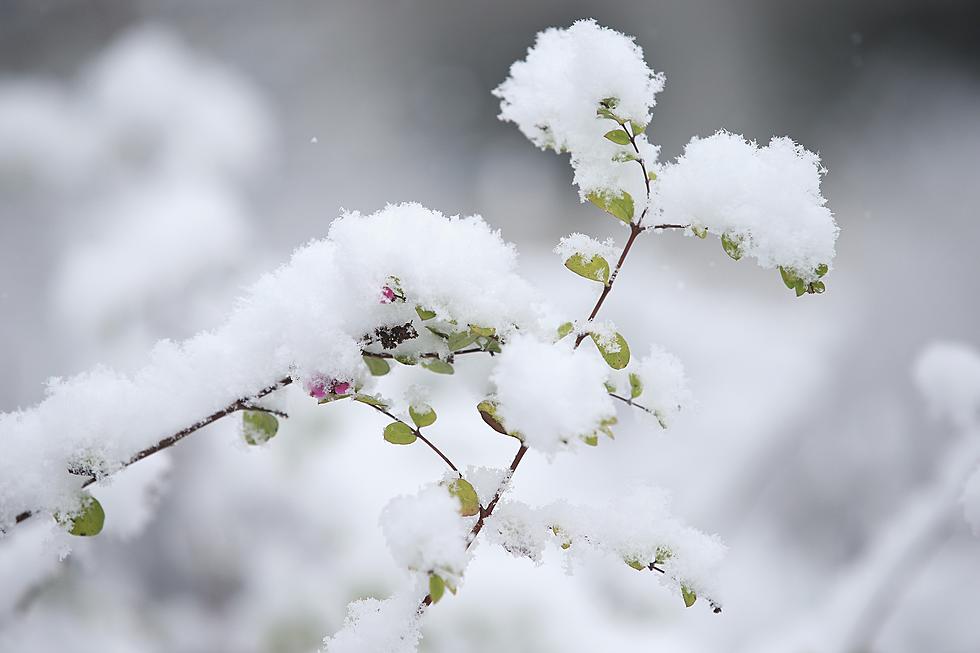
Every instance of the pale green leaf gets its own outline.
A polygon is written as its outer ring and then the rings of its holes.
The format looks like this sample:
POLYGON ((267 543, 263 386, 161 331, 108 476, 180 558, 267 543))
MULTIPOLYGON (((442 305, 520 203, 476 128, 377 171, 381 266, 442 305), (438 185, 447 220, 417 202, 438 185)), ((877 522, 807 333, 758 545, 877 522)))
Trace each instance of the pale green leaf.
POLYGON ((479 514, 480 510, 480 504, 478 496, 472 485, 464 479, 460 478, 449 483, 448 488, 450 494, 458 499, 460 503, 460 514, 463 516, 474 516, 479 514))
POLYGON ((599 282, 604 284, 608 281, 610 273, 610 267, 608 261, 603 257, 597 254, 586 260, 582 254, 576 253, 567 259, 564 264, 569 270, 589 280, 599 282))
POLYGON ((605 192, 592 192, 587 195, 588 200, 601 209, 612 215, 627 224, 631 224, 634 214, 634 202, 632 196, 628 193, 623 191, 619 193, 605 192))
POLYGON ((400 421, 396 421, 389 424, 384 430, 384 439, 392 444, 405 445, 411 444, 415 442, 417 437, 414 431, 406 424, 400 421))
POLYGON ((428 359, 424 359, 421 364, 424 368, 434 373, 450 375, 454 374, 454 367, 449 363, 437 358, 432 358, 428 359))
POLYGON ((741 248, 742 238, 738 236, 734 236, 727 234, 723 234, 721 238, 722 245, 724 250, 728 256, 737 261, 742 257, 742 252, 741 248))
POLYGON ((643 393, 643 384, 641 379, 638 374, 630 372, 629 377, 631 399, 636 399, 643 393))
POLYGON ((446 587, 445 581, 439 576, 435 574, 429 574, 429 595, 433 604, 436 604, 444 595, 446 587))
POLYGON ((88 493, 83 493, 78 511, 72 515, 67 516, 55 515, 56 521, 67 529, 71 535, 85 537, 98 535, 102 531, 105 520, 105 512, 100 502, 88 493))
POLYGON ((369 370, 373 376, 383 376, 389 373, 390 369, 390 364, 383 358, 372 356, 363 356, 363 359, 369 370))
POLYGON ((245 410, 242 414, 242 434, 246 443, 250 445, 256 445, 264 443, 273 438, 277 433, 279 426, 278 418, 273 414, 263 411, 245 410))
POLYGON ((612 338, 600 337, 593 333, 590 336, 604 359, 612 368, 617 370, 625 368, 628 364, 630 359, 630 352, 628 344, 623 336, 617 332, 613 334, 612 338))
POLYGON ((604 134, 605 138, 619 145, 628 145, 631 141, 629 134, 624 129, 615 129, 604 134))
POLYGON ((429 426, 435 422, 437 418, 436 413, 432 407, 426 404, 426 405, 419 407, 417 410, 415 406, 409 406, 409 414, 416 426, 420 428, 429 426))

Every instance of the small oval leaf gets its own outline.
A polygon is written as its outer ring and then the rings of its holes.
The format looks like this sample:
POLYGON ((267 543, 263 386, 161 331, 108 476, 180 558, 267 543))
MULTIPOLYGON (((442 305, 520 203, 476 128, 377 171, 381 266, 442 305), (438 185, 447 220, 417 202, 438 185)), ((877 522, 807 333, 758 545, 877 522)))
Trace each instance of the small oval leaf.
POLYGON ((574 326, 572 322, 565 322, 558 327, 557 332, 557 339, 560 340, 569 335, 574 330, 574 326))
POLYGON ((727 234, 723 234, 721 238, 722 245, 724 250, 728 256, 737 261, 741 258, 743 254, 741 249, 742 239, 741 237, 727 234))
POLYGON ((406 424, 402 422, 393 422, 384 428, 384 439, 392 444, 405 445, 412 444, 417 440, 415 432, 406 424))
POLYGON ((421 306, 416 306, 415 310, 419 316, 420 319, 424 321, 434 318, 437 312, 426 309, 421 306))
POLYGON ((454 369, 452 365, 447 362, 437 358, 433 358, 431 359, 426 359, 420 364, 425 368, 434 373, 451 375, 454 374, 454 369))
POLYGON ((417 427, 421 428, 429 426, 435 422, 437 418, 437 415, 433 408, 427 404, 426 404, 418 409, 414 406, 409 406, 409 413, 411 418, 417 427))
POLYGON ((363 356, 363 359, 370 372, 374 376, 383 376, 389 373, 390 369, 390 364, 383 358, 372 356, 363 356))
POLYGON ((277 433, 279 427, 279 423, 277 417, 270 413, 262 411, 247 410, 242 413, 242 435, 246 443, 250 445, 257 445, 262 444, 272 439, 277 433))
POLYGON ((631 141, 629 134, 624 129, 615 129, 604 134, 605 138, 619 145, 628 145, 631 141))
POLYGON ((697 595, 693 590, 686 586, 682 584, 681 589, 682 595, 685 606, 689 608, 689 607, 693 606, 697 599, 697 595))
POLYGON ((89 494, 85 492, 81 498, 81 506, 78 512, 72 516, 66 517, 58 516, 54 518, 62 525, 68 527, 68 532, 72 535, 86 537, 98 535, 104 527, 105 513, 99 501, 89 494))
POLYGON ((617 370, 625 368, 628 364, 630 359, 630 352, 628 344, 622 335, 616 332, 612 338, 600 337, 593 333, 590 336, 604 359, 612 368, 617 370))
POLYGON ((586 260, 582 254, 576 253, 567 259, 564 264, 566 268, 582 277, 592 281, 596 281, 604 284, 608 282, 610 273, 610 267, 608 261, 603 257, 597 254, 586 260))
POLYGON ((587 195, 587 199, 602 210, 612 215, 627 224, 631 224, 634 214, 634 202, 632 196, 628 193, 623 191, 619 193, 607 192, 592 192, 587 195))
POLYGON ((370 405, 383 408, 387 408, 388 404, 380 398, 372 395, 364 394, 354 394, 353 399, 356 401, 370 405))
POLYGON ((629 380, 631 392, 630 391, 631 399, 635 399, 642 395, 643 387, 642 379, 641 379, 638 374, 630 372, 629 376, 629 380))
POLYGON ((480 513, 480 504, 478 496, 472 485, 464 479, 460 478, 449 483, 448 488, 450 494, 458 499, 460 503, 460 514, 463 516, 474 516, 480 513))
POLYGON ((429 594, 432 604, 436 604, 444 595, 446 587, 445 581, 439 576, 435 574, 429 574, 429 594))

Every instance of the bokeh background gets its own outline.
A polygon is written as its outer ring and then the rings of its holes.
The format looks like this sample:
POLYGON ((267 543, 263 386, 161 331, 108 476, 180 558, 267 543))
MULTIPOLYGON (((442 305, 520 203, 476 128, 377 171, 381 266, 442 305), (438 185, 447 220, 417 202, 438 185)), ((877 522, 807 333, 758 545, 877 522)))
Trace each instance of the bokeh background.
MULTIPOLYGON (((943 476, 944 457, 964 435, 930 418, 909 377, 917 351, 934 338, 980 343, 980 219, 980 4, 963 1, 764 1, 442 2, 435 0, 320 2, 1 0, 0 22, 0 410, 29 406, 43 397, 45 380, 104 364, 132 370, 158 338, 180 339, 219 323, 241 289, 310 238, 322 237, 341 207, 371 212, 389 202, 418 201, 449 214, 481 214, 520 248, 522 272, 566 310, 586 313, 594 292, 565 271, 550 249, 570 231, 624 237, 617 224, 578 202, 565 158, 537 151, 512 126, 498 122, 493 89, 543 28, 587 17, 636 36, 651 66, 668 77, 648 133, 670 160, 690 138, 724 128, 760 141, 786 134, 820 154, 828 170, 823 189, 843 231, 826 295, 795 299, 773 272, 730 261, 716 243, 667 234, 643 239, 604 309, 636 343, 659 342, 684 360, 699 404, 668 432, 625 418, 614 443, 550 461, 530 456, 514 483, 515 498, 604 502, 639 481, 669 488, 679 517, 726 540, 731 549, 722 575, 724 614, 683 606, 657 579, 611 562, 567 572, 557 552, 540 567, 483 546, 460 593, 427 614, 423 651, 721 651, 980 652, 980 546, 951 499, 920 520, 910 507, 943 476)), ((307 652, 342 625, 348 600, 388 594, 397 576, 376 521, 383 504, 442 473, 424 452, 383 446, 379 421, 349 405, 315 409, 298 392, 285 397, 293 416, 268 448, 246 450, 231 423, 215 425, 164 455, 139 463, 98 493, 111 517, 104 536, 74 545, 71 556, 48 524, 32 524, 0 541, 0 651, 307 652)), ((451 379, 428 379, 441 418, 434 434, 457 459, 504 467, 513 453, 474 417, 490 364, 475 361, 451 379)), ((391 393, 418 379, 405 369, 385 380, 391 393)))

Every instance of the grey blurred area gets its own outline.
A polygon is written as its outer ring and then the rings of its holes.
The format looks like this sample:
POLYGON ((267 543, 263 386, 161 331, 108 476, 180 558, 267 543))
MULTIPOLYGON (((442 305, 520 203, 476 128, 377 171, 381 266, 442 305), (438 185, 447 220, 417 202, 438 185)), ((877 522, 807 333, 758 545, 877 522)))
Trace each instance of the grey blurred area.
MULTIPOLYGON (((549 252, 560 237, 572 231, 617 236, 616 225, 596 222, 594 213, 578 202, 565 158, 537 151, 512 126, 496 121, 497 103, 490 93, 542 29, 586 17, 635 36, 651 66, 668 77, 648 132, 666 161, 681 153, 688 139, 724 128, 761 142, 785 134, 820 154, 828 172, 822 189, 842 229, 827 295, 793 301, 772 273, 729 262, 718 248, 681 237, 659 240, 631 283, 634 292, 611 303, 611 310, 633 315, 637 329, 658 327, 687 363, 693 377, 724 379, 729 396, 741 392, 736 376, 720 374, 726 349, 709 341, 720 337, 744 352, 745 373, 785 388, 798 380, 793 369, 774 364, 781 346, 809 351, 827 371, 807 386, 793 414, 775 417, 764 427, 775 435, 744 445, 752 454, 719 462, 705 449, 692 456, 713 479, 684 506, 705 527, 719 532, 733 548, 731 565, 738 567, 761 541, 803 569, 786 593, 809 597, 869 549, 880 523, 901 509, 910 492, 928 481, 953 435, 929 419, 908 378, 916 352, 932 338, 958 339, 980 346, 980 306, 975 285, 980 275, 980 4, 973 2, 717 1, 493 2, 453 3, 434 0, 316 2, 0 0, 0 86, 27 78, 72 89, 86 83, 89 64, 118 37, 148 24, 176 35, 187 47, 233 71, 260 99, 271 133, 244 178, 231 180, 249 235, 239 258, 220 269, 221 282, 200 291, 198 310, 187 311, 180 288, 154 303, 131 299, 144 318, 133 343, 184 337, 215 324, 232 291, 281 261, 298 245, 324 234, 341 207, 370 212, 389 202, 417 201, 449 214, 481 214, 520 248, 525 274, 555 289, 566 283, 549 252), (642 303, 645 292, 656 298, 697 295, 696 326, 685 332, 683 314, 667 318, 642 303)), ((108 227, 96 210, 78 210, 104 181, 96 169, 84 186, 65 190, 16 180, 0 187, 0 409, 12 410, 41 400, 45 378, 86 370, 113 350, 111 331, 94 347, 71 316, 52 310, 60 265, 76 245, 108 227)), ((980 543, 960 519, 907 578, 867 650, 965 653, 980 650, 980 631, 971 616, 980 597, 980 543)), ((765 631, 777 628, 758 605, 725 616, 765 631)), ((747 651, 759 636, 718 626, 719 640, 695 650, 718 650, 728 633, 747 651)), ((732 583, 752 583, 751 575, 732 572, 732 583)), ((682 445, 698 448, 693 430, 682 445)))

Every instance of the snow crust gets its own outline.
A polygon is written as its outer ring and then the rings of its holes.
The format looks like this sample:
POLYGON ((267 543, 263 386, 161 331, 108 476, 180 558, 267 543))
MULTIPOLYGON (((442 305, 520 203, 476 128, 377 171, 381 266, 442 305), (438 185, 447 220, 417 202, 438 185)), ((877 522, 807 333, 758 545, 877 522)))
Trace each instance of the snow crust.
POLYGON ((447 217, 416 204, 391 205, 373 214, 345 213, 332 225, 328 237, 297 250, 289 263, 262 278, 246 293, 224 325, 183 342, 161 341, 153 349, 146 364, 130 375, 102 366, 70 378, 50 380, 45 400, 33 408, 0 415, 0 528, 8 527, 22 510, 52 513, 75 509, 82 477, 68 473, 68 468, 82 466, 101 476, 117 471, 134 453, 241 398, 248 397, 286 377, 304 380, 316 375, 368 384, 372 382, 361 357, 364 336, 380 325, 400 325, 414 320, 419 337, 399 346, 400 352, 445 351, 445 343, 422 327, 414 307, 419 303, 458 323, 490 326, 505 335, 533 315, 534 297, 528 285, 516 273, 516 253, 480 217, 447 217), (379 304, 379 290, 391 275, 399 277, 407 302, 379 304))
POLYGON ((818 156, 785 137, 774 138, 764 147, 739 135, 720 131, 708 138, 693 138, 677 160, 662 167, 654 187, 654 205, 666 223, 697 225, 718 236, 726 235, 740 239, 743 254, 755 259, 764 268, 781 266, 794 270, 806 281, 816 280, 816 267, 823 264, 831 267, 839 230, 820 190, 820 180, 824 172, 818 156))
POLYGON ((508 429, 520 432, 527 446, 546 453, 553 453, 573 445, 599 427, 602 421, 615 416, 615 407, 604 386, 611 369, 588 347, 573 349, 574 339, 568 338, 556 343, 523 334, 515 337, 505 347, 491 376, 499 404, 498 411, 508 429))
MULTIPOLYGON (((641 209, 645 191, 642 176, 636 163, 614 161, 615 155, 634 151, 630 145, 619 145, 605 138, 604 133, 619 127, 614 121, 596 116, 600 100, 617 98, 616 115, 646 126, 650 121, 656 94, 663 89, 665 77, 648 68, 641 49, 631 37, 599 25, 593 20, 579 20, 566 29, 550 28, 539 33, 526 58, 513 64, 509 76, 493 93, 501 99, 500 119, 515 123, 524 135, 540 148, 568 152, 582 201, 592 191, 628 191, 641 209)), ((644 135, 638 135, 637 141, 641 157, 653 164, 660 148, 649 143, 644 135)))

